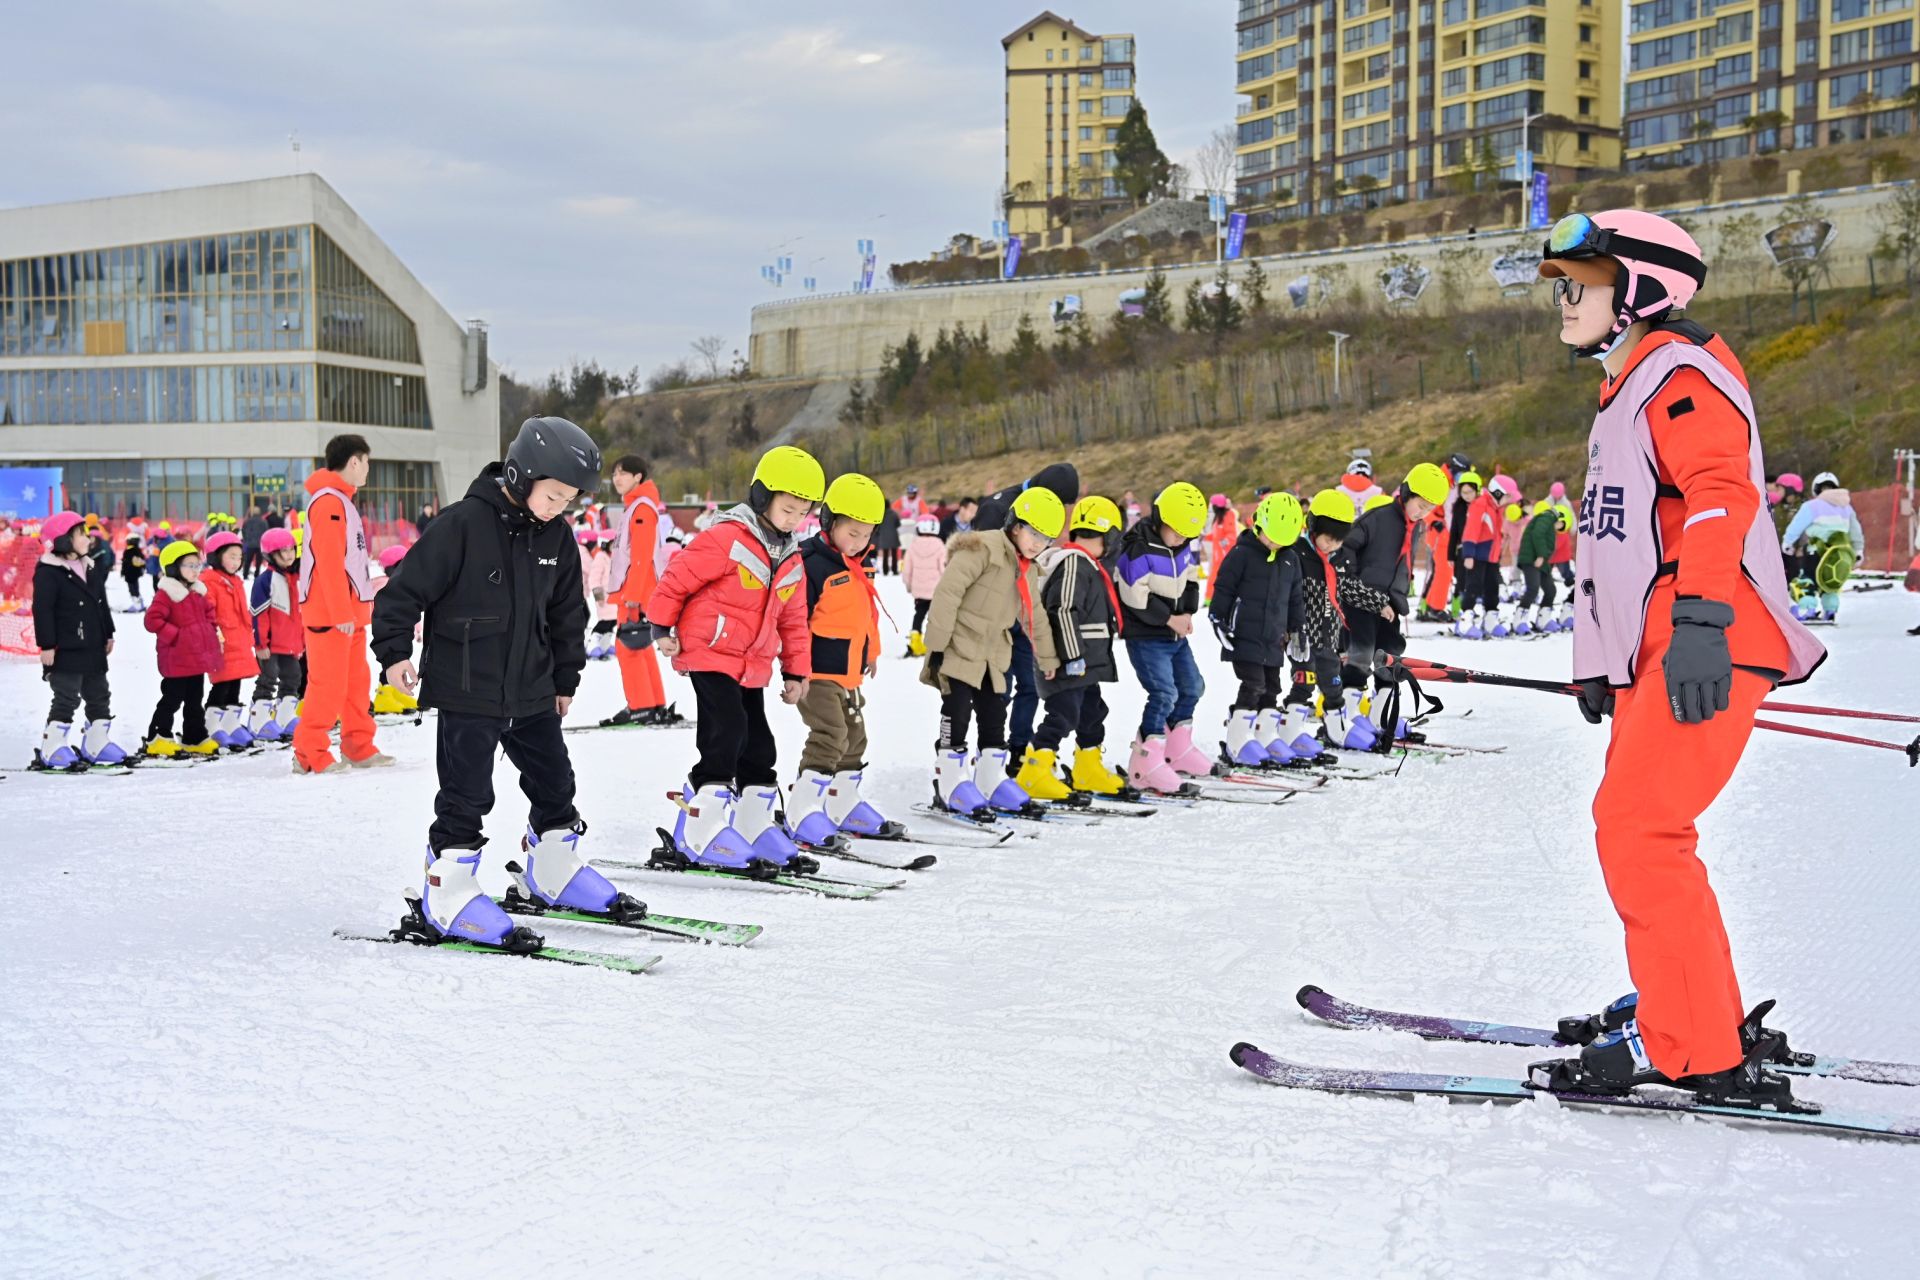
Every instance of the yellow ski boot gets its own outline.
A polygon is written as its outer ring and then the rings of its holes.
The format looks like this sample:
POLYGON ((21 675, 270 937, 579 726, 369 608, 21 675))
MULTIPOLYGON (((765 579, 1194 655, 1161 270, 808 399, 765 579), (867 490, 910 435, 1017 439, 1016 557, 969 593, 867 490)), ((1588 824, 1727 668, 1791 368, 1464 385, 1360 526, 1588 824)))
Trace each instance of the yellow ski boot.
POLYGON ((146 744, 142 751, 144 755, 163 758, 178 756, 182 751, 181 745, 170 737, 162 736, 155 738, 146 744))
POLYGON ((919 630, 908 633, 908 657, 924 657, 927 651, 923 635, 919 630))
POLYGON ((1100 748, 1081 748, 1075 752, 1071 783, 1074 790, 1099 795, 1118 795, 1125 785, 1125 779, 1105 765, 1100 748))
POLYGON ((209 737, 197 743, 191 744, 183 744, 178 747, 179 753, 207 756, 217 754, 220 749, 220 744, 215 740, 209 737))
POLYGON ((1056 771, 1056 753, 1052 750, 1040 750, 1028 745, 1020 771, 1014 780, 1034 801, 1055 802, 1070 799, 1072 792, 1061 780, 1056 771))
POLYGON ((414 713, 418 710, 418 702, 416 698, 403 692, 394 685, 383 683, 378 688, 373 699, 371 711, 375 715, 402 715, 414 713))

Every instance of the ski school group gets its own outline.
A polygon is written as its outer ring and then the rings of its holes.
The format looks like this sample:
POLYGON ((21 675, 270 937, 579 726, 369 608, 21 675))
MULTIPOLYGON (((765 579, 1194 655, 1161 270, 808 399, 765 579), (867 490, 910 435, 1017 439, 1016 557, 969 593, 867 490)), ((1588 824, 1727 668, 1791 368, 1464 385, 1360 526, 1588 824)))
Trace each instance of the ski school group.
MULTIPOLYGON (((1267 491, 1244 529, 1222 533, 1228 513, 1185 480, 1164 486, 1136 520, 1061 462, 980 501, 967 529, 907 560, 921 682, 938 692, 928 800, 914 829, 864 795, 866 682, 882 652, 872 540, 889 507, 876 481, 851 472, 832 479, 803 448, 779 445, 758 459, 745 502, 715 514, 679 549, 643 458, 619 457, 610 474, 623 505, 604 561, 562 516, 603 483, 603 455, 585 431, 562 418, 533 418, 378 581, 351 495, 367 474, 366 442, 341 436, 311 480, 305 554, 277 542, 248 601, 223 536, 162 548, 162 591, 147 612, 165 679, 152 737, 184 706, 189 740, 200 737, 199 680, 211 674, 217 733, 241 730, 237 687, 248 658, 260 667, 253 719, 271 733, 293 719, 284 646, 304 639, 312 675, 294 749, 296 774, 376 765, 367 645, 396 706, 436 710, 438 784, 421 888, 390 939, 591 964, 609 957, 554 948, 516 917, 557 917, 739 941, 750 927, 651 916, 600 869, 647 869, 756 880, 858 898, 898 884, 821 873, 822 855, 915 870, 933 860, 912 845, 989 845, 1050 823, 1080 825, 1210 802, 1278 804, 1390 751, 1458 751, 1423 741, 1403 709, 1415 539, 1424 530, 1436 561, 1423 606, 1472 637, 1572 629, 1577 708, 1612 737, 1592 814, 1637 993, 1576 1026, 1577 1054, 1539 1063, 1522 1087, 1569 1099, 1818 1120, 1785 1073, 1808 1063, 1745 1007, 1693 824, 1731 778, 1770 691, 1808 678, 1826 654, 1795 604, 1745 378, 1728 344, 1684 315, 1707 270, 1690 235, 1665 218, 1629 210, 1557 223, 1543 255, 1565 342, 1606 369, 1578 510, 1558 490, 1533 510, 1514 542, 1523 593, 1503 602, 1500 541, 1519 487, 1500 473, 1483 486, 1464 457, 1414 464, 1389 491, 1374 492, 1367 464, 1309 498, 1267 491), (588 859, 563 724, 589 655, 617 652, 627 706, 591 731, 687 727, 665 700, 657 662, 665 657, 694 689, 694 758, 647 864, 588 859), (496 753, 517 768, 531 811, 501 899, 478 882, 496 753), (1193 722, 1205 681, 1190 637, 1204 612, 1238 687, 1217 749, 1193 722), (1107 686, 1123 678, 1122 655, 1146 702, 1120 770, 1107 762, 1107 686), (783 788, 767 704, 770 685, 809 729, 792 783, 783 788)), ((104 722, 111 615, 90 584, 86 526, 72 514, 50 520, 34 605, 55 701, 43 757, 54 765, 79 702, 104 722)), ((1241 1044, 1234 1061, 1278 1085, 1445 1093, 1445 1085, 1302 1069, 1241 1044)), ((1859 538, 1825 475, 1785 536, 1859 538)))

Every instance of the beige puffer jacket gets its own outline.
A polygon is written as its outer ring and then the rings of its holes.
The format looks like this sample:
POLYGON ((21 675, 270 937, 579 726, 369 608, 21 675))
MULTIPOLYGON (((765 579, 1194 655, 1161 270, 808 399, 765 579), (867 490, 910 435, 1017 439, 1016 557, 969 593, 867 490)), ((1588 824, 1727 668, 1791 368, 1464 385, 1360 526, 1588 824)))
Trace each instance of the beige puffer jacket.
MULTIPOLYGON (((923 634, 927 653, 943 655, 937 672, 929 662, 923 669, 921 681, 946 692, 948 678, 975 687, 1004 693, 1012 656, 1011 626, 1024 619, 1018 586, 1019 556, 1008 534, 1002 530, 963 533, 948 545, 948 564, 936 590, 923 634)), ((1035 648, 1035 660, 1038 671, 1056 670, 1058 663, 1051 627, 1043 624, 1026 628, 1035 648)), ((1038 568, 1030 563, 1027 570, 1029 596, 1036 603, 1041 599, 1038 568)))

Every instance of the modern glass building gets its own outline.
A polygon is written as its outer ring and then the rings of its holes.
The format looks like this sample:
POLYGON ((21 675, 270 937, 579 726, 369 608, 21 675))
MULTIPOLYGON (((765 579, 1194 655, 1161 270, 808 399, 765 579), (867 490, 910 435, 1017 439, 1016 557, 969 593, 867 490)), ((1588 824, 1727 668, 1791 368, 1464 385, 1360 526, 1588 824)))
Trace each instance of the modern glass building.
POLYGON ((331 436, 350 430, 368 437, 376 459, 362 509, 375 520, 408 515, 458 492, 497 449, 497 390, 486 356, 484 326, 463 326, 445 311, 333 190, 315 174, 0 212, 0 461, 62 468, 69 506, 117 518, 135 514, 198 521, 209 512, 302 505, 304 482, 331 436))

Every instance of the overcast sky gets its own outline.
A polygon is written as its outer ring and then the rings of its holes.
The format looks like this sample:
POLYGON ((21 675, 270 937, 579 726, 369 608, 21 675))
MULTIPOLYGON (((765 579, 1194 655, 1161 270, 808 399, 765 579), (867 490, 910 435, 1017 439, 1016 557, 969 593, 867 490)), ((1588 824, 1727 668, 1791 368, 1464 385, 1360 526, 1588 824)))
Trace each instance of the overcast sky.
MULTIPOLYGON (((758 276, 779 244, 824 291, 848 288, 857 274, 856 239, 877 239, 882 263, 923 255, 957 232, 988 233, 1002 171, 1002 38, 1042 11, 1030 4, 879 0, 387 0, 288 5, 209 0, 178 4, 71 2, 9 9, 7 93, 0 95, 0 206, 34 204, 268 176, 292 170, 288 133, 298 130, 301 166, 327 178, 456 316, 490 320, 495 358, 524 379, 588 356, 619 370, 682 358, 692 338, 713 332, 744 351, 751 305, 777 293, 758 276)), ((1092 31, 1136 33, 1140 88, 1163 148, 1179 162, 1233 114, 1234 0, 1114 0, 1053 10, 1092 31)))

